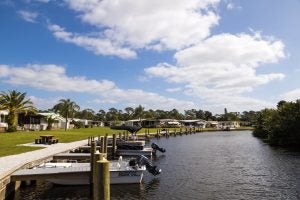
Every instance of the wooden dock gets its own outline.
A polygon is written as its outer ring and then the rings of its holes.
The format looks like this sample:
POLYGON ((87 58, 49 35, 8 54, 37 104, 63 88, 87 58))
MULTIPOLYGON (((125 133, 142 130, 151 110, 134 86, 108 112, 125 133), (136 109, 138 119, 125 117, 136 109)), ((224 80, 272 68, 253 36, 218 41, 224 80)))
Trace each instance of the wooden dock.
POLYGON ((76 163, 76 167, 72 167, 62 168, 59 167, 55 168, 37 168, 33 170, 31 169, 22 169, 15 172, 11 175, 11 181, 18 181, 35 180, 56 179, 56 178, 61 179, 79 179, 83 178, 84 179, 88 179, 90 175, 90 166, 85 163, 76 163))

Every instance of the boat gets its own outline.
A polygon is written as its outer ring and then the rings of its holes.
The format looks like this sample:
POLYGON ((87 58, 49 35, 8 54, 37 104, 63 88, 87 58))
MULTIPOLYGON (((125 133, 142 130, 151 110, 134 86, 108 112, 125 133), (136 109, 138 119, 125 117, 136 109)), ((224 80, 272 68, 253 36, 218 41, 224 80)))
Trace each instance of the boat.
POLYGON ((127 121, 129 122, 126 122, 120 125, 113 125, 109 128, 116 130, 125 130, 130 132, 131 133, 135 133, 139 131, 141 128, 142 130, 142 127, 140 123, 136 124, 135 124, 131 121, 127 121))
POLYGON ((131 125, 133 126, 123 124, 118 126, 117 125, 109 127, 112 129, 117 130, 126 130, 130 132, 131 133, 135 133, 139 131, 142 127, 143 126, 135 125, 131 125))
MULTIPOLYGON (((161 173, 161 170, 156 167, 152 165, 151 161, 144 156, 140 156, 135 159, 132 159, 128 161, 123 161, 121 155, 118 161, 110 161, 110 184, 134 184, 141 183, 143 178, 143 174, 146 170, 155 176, 161 173)), ((60 169, 68 170, 69 168, 70 173, 83 170, 90 172, 90 163, 45 163, 41 165, 36 169, 44 169, 45 174, 47 170, 60 169)), ((67 178, 51 178, 46 180, 55 184, 64 185, 87 185, 90 183, 89 176, 77 176, 79 177, 67 178)))

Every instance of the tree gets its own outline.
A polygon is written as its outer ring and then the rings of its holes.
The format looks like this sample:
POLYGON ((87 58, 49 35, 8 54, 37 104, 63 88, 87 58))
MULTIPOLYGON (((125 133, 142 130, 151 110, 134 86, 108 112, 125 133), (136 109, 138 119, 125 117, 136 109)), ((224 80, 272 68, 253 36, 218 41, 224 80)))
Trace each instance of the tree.
POLYGON ((205 119, 205 115, 204 111, 200 109, 200 111, 199 109, 196 113, 196 118, 199 119, 205 119))
POLYGON ((102 109, 100 109, 96 115, 97 116, 97 120, 101 121, 105 121, 106 119, 106 112, 102 109))
POLYGON ((80 110, 80 107, 74 102, 69 99, 61 99, 58 104, 56 104, 53 108, 54 111, 57 112, 65 118, 65 132, 67 129, 67 125, 68 119, 69 117, 73 117, 75 112, 80 110))
POLYGON ((18 121, 18 114, 20 113, 24 113, 26 114, 30 112, 34 113, 37 111, 30 99, 26 99, 26 93, 22 93, 15 90, 13 90, 6 93, 7 92, 1 92, 0 95, 0 109, 7 110, 9 111, 8 118, 8 131, 16 131, 16 129, 18 121))
POLYGON ((177 120, 181 119, 181 115, 177 109, 172 109, 169 113, 169 117, 173 119, 179 119, 177 120))
POLYGON ((184 111, 185 115, 185 119, 196 119, 196 112, 198 112, 194 109, 190 109, 192 110, 186 110, 184 111))
POLYGON ((210 111, 206 111, 204 112, 205 120, 210 121, 208 120, 213 120, 214 119, 212 113, 210 111))
POLYGON ((253 132, 254 136, 262 137, 268 141, 271 145, 300 147, 300 100, 295 101, 297 102, 286 102, 280 101, 277 105, 277 110, 266 109, 260 112, 255 129, 253 132))
POLYGON ((85 119, 92 120, 95 118, 95 114, 94 110, 90 109, 86 109, 82 110, 83 111, 77 113, 79 118, 85 119))
POLYGON ((143 107, 140 105, 134 109, 133 117, 137 119, 137 118, 141 118, 140 119, 144 117, 144 107, 143 107))
POLYGON ((106 120, 111 121, 118 121, 119 119, 119 113, 117 109, 115 108, 110 108, 108 112, 106 114, 106 120))

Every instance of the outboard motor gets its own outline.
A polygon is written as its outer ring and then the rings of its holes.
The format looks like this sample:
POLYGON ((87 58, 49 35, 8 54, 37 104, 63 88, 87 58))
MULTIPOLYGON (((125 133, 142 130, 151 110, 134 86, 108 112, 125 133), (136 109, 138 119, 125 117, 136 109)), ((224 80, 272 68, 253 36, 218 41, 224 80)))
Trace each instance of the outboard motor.
POLYGON ((154 175, 155 176, 161 173, 161 169, 157 169, 157 166, 153 166, 151 162, 148 158, 143 155, 139 155, 137 158, 137 162, 139 166, 145 165, 148 172, 154 175))
POLYGON ((158 150, 159 151, 163 153, 166 151, 164 148, 160 148, 156 143, 152 143, 151 146, 154 151, 158 150))

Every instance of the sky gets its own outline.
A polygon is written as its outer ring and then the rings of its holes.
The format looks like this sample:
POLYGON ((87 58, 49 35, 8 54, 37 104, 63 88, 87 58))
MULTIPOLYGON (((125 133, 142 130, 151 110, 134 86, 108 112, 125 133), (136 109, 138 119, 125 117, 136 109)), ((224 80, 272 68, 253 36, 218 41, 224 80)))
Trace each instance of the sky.
POLYGON ((53 107, 61 99, 69 98, 83 109, 90 108, 96 110, 113 108, 122 109, 141 105, 147 109, 180 110, 197 109, 208 110, 216 114, 224 112, 224 107, 229 112, 240 112, 275 107, 280 100, 293 101, 300 98, 300 19, 300 0, 150 0, 0 0, 0 91, 18 90, 26 93, 38 109, 45 110, 53 107))

